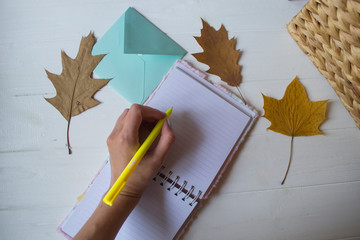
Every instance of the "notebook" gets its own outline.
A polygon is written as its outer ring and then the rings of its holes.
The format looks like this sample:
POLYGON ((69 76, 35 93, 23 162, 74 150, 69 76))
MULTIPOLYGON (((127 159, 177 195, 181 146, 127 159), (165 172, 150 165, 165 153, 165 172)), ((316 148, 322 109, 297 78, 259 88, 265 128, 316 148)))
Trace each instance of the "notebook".
MULTIPOLYGON (((176 239, 180 237, 196 212, 215 186, 220 177, 257 117, 257 113, 239 100, 205 80, 201 74, 180 60, 173 67, 154 92, 144 104, 164 111, 173 106, 173 112, 170 119, 171 126, 176 136, 176 140, 161 168, 143 195, 139 203, 127 219, 117 235, 116 239, 127 240, 125 239, 138 240, 148 239, 161 240, 176 239)), ((108 160, 89 186, 84 197, 73 209, 58 229, 70 238, 74 237, 93 212, 109 187, 110 181, 110 165, 108 160)))

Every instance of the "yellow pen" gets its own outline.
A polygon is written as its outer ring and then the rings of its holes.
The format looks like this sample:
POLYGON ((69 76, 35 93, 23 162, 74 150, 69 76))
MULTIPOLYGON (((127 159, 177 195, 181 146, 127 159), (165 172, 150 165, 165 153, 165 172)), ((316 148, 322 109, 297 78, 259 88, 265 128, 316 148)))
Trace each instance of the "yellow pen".
POLYGON ((113 185, 107 193, 103 199, 103 200, 107 205, 112 206, 113 203, 126 184, 127 179, 128 179, 138 164, 144 156, 156 138, 159 134, 166 119, 169 118, 172 112, 172 107, 166 111, 166 118, 159 120, 155 126, 146 139, 137 151, 126 167, 113 185))

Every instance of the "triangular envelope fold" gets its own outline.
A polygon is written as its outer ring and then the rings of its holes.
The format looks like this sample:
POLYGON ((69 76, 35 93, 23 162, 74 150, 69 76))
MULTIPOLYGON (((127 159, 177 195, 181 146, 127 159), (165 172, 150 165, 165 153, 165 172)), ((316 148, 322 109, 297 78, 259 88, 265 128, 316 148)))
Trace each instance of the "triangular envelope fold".
POLYGON ((187 53, 184 49, 148 20, 133 8, 129 8, 125 13, 124 38, 124 53, 139 54, 154 54, 175 55, 179 55, 187 53))

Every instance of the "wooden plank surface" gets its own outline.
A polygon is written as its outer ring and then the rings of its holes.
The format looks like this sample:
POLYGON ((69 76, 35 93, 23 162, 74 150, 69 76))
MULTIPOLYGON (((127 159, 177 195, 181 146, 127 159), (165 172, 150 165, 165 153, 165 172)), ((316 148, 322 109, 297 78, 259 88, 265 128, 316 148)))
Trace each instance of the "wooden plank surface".
MULTIPOLYGON (((260 93, 280 99, 283 95, 286 87, 297 74, 312 101, 329 99, 326 122, 320 127, 325 135, 320 136, 295 138, 293 161, 286 184, 280 185, 287 166, 290 138, 267 130, 270 124, 265 118, 260 118, 211 197, 204 205, 186 233, 183 239, 360 239, 360 131, 328 83, 288 34, 285 26, 307 1, 225 0, 146 1, 82 0, 75 1, 33 0, 3 0, 0 5, 0 105, 0 180, 0 239, 66 239, 56 229, 103 163, 107 156, 106 139, 119 115, 130 104, 109 87, 103 89, 95 96, 103 103, 74 118, 71 124, 71 142, 74 155, 68 156, 66 149, 66 120, 43 98, 55 96, 55 90, 46 76, 44 69, 57 73, 61 72, 60 50, 64 50, 70 57, 75 57, 81 37, 93 30, 96 37, 101 37, 106 31, 129 6, 133 6, 181 45, 190 53, 202 51, 192 36, 200 36, 201 17, 217 28, 223 23, 231 35, 237 38, 237 46, 243 53, 239 63, 243 66, 243 82, 240 87, 248 101, 262 114, 263 99, 260 93)), ((200 70, 206 70, 207 66, 198 62, 188 53, 184 58, 200 70)), ((209 80, 219 82, 219 77, 208 75, 209 80)), ((232 92, 237 93, 236 88, 229 88, 232 92)))

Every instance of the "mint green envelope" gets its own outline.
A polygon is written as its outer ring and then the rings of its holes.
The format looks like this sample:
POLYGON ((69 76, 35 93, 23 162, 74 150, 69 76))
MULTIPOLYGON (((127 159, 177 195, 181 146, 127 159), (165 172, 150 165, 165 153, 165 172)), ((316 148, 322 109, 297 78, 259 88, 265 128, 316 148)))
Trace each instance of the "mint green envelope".
POLYGON ((92 55, 107 54, 93 72, 100 78, 113 78, 108 84, 117 91, 127 100, 131 103, 143 103, 152 92, 158 85, 164 76, 170 69, 175 62, 186 54, 185 50, 149 21, 134 9, 130 7, 114 24, 94 46, 92 51, 92 55))

